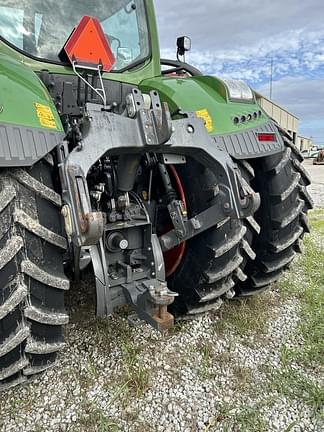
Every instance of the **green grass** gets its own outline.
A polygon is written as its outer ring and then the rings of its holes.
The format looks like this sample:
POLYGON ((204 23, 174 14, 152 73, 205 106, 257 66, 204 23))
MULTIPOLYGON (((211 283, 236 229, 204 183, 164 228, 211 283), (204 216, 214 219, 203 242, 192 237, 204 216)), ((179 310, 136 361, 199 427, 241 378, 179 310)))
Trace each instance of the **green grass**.
POLYGON ((245 336, 252 333, 255 336, 262 336, 266 329, 269 319, 274 319, 274 312, 273 307, 277 302, 277 300, 272 292, 267 292, 265 293, 254 297, 226 302, 218 313, 219 317, 215 324, 215 329, 217 332, 224 333, 229 330, 240 336, 245 336))
POLYGON ((323 376, 324 356, 324 210, 317 210, 310 213, 310 221, 313 233, 305 239, 305 252, 295 263, 286 277, 278 283, 281 293, 282 300, 294 298, 298 300, 300 307, 299 317, 300 321, 296 331, 296 336, 301 338, 301 343, 296 345, 292 348, 286 345, 282 346, 280 353, 281 367, 278 371, 268 370, 269 386, 274 390, 294 400, 302 400, 317 413, 322 412, 324 405, 324 388, 319 379, 323 376), (313 380, 307 377, 308 372, 317 378, 313 380))
POLYGON ((205 432, 215 431, 218 430, 218 426, 221 426, 224 432, 268 432, 268 426, 261 414, 259 405, 254 407, 246 405, 240 406, 236 406, 228 404, 223 404, 219 409, 218 415, 206 426, 205 432))
POLYGON ((324 365, 324 266, 324 210, 315 212, 315 219, 311 213, 310 221, 312 228, 312 236, 305 238, 305 252, 298 260, 290 272, 293 277, 295 271, 302 274, 302 281, 297 277, 286 278, 279 283, 283 297, 289 296, 297 298, 301 307, 300 316, 300 323, 296 332, 303 337, 303 344, 299 347, 289 353, 290 361, 295 360, 307 366, 312 365, 316 367, 320 367, 324 365), (318 247, 318 243, 322 238, 323 248, 318 247))
POLYGON ((118 432, 122 430, 117 423, 108 417, 104 415, 101 409, 97 407, 94 403, 86 402, 83 406, 83 413, 81 418, 79 418, 78 423, 76 430, 80 430, 80 426, 84 431, 105 432, 118 432))
POLYGON ((292 363, 296 356, 296 350, 288 347, 285 345, 283 345, 280 350, 280 358, 281 364, 284 368, 289 366, 292 363))
POLYGON ((191 351, 189 353, 190 358, 194 357, 196 353, 200 353, 200 358, 197 362, 196 371, 197 369, 197 375, 201 378, 205 380, 214 378, 216 374, 213 374, 211 369, 215 360, 215 354, 213 344, 210 342, 198 342, 196 346, 192 347, 191 351))
POLYGON ((304 372, 301 372, 292 367, 286 367, 275 371, 269 371, 269 389, 277 392, 293 400, 302 401, 312 408, 315 414, 323 414, 324 400, 324 387, 307 377, 304 372))
POLYGON ((145 391, 149 388, 149 372, 144 366, 143 362, 141 358, 141 354, 142 348, 134 345, 134 344, 127 341, 123 343, 122 349, 123 367, 122 378, 123 382, 121 386, 127 388, 132 394, 138 398, 144 395, 145 391))
POLYGON ((187 321, 181 320, 176 320, 173 327, 166 332, 165 334, 167 338, 169 338, 173 336, 181 333, 186 330, 189 326, 190 325, 187 321))

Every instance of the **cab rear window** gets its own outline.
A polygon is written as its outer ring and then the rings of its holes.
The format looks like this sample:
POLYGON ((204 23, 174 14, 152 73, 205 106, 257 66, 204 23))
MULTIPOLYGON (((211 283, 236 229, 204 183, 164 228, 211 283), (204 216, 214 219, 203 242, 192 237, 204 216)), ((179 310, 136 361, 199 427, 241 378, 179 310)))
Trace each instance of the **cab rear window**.
POLYGON ((61 0, 58 5, 57 1, 49 0, 0 0, 0 37, 15 47, 29 55, 45 60, 59 62, 59 54, 66 41, 74 28, 84 15, 96 16, 99 20, 117 60, 113 70, 120 70, 147 58, 150 52, 148 29, 144 0, 121 1, 109 0, 96 0, 91 2, 83 0, 61 0))

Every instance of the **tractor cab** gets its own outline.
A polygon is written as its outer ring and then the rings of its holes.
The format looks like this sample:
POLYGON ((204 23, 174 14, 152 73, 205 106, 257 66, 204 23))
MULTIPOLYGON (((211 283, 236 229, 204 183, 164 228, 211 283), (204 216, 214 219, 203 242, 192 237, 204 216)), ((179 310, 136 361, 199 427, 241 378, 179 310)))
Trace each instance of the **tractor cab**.
POLYGON ((42 1, 38 0, 0 0, 0 39, 6 44, 27 56, 39 60, 52 63, 62 63, 60 53, 65 43, 73 30, 84 16, 96 16, 103 30, 106 39, 114 55, 116 61, 113 67, 113 71, 119 71, 126 70, 142 63, 149 58, 151 52, 150 45, 146 6, 144 0, 107 0, 95 0, 91 2, 84 0, 63 0, 58 3, 53 0, 42 1))

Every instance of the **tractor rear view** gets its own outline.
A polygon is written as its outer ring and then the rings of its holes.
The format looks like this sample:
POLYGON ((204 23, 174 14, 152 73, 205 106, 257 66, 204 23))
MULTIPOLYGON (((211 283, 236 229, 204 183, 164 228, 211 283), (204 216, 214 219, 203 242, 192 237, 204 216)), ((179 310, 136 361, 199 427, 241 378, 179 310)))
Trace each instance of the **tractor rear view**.
POLYGON ((0 366, 0 390, 29 380, 55 363, 58 352, 64 348, 63 326, 69 323, 63 300, 71 279, 80 280, 84 271, 91 270, 95 278, 98 316, 110 315, 120 305, 129 304, 139 317, 160 331, 170 328, 176 318, 195 315, 219 308, 225 299, 258 294, 272 285, 301 250, 304 234, 309 231, 306 212, 313 206, 307 190, 309 178, 302 165, 302 158, 288 134, 272 121, 257 104, 253 92, 244 82, 207 77, 181 60, 189 47, 188 38, 178 38, 178 61, 160 59, 157 31, 152 0, 96 0, 90 4, 83 0, 62 1, 59 9, 53 0, 36 1, 0 0, 0 366))

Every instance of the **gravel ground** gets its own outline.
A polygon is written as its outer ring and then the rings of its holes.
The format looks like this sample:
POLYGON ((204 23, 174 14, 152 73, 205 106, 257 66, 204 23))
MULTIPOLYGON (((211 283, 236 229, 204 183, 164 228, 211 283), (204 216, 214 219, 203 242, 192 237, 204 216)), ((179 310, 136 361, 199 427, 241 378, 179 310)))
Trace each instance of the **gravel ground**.
POLYGON ((321 431, 320 426, 307 405, 299 401, 292 401, 271 390, 264 393, 269 371, 276 371, 280 366, 280 348, 287 343, 291 346, 300 343, 294 332, 298 323, 298 305, 291 301, 276 306, 278 293, 274 292, 266 295, 265 305, 271 306, 271 315, 275 318, 269 322, 261 338, 259 332, 240 336, 228 329, 221 337, 215 331, 215 326, 220 319, 217 314, 211 314, 184 325, 172 335, 160 335, 146 325, 137 329, 128 329, 125 318, 118 316, 101 322, 95 335, 96 322, 84 320, 82 324, 72 324, 68 330, 67 348, 63 355, 59 366, 49 371, 31 385, 12 390, 1 401, 1 419, 3 431, 83 431, 87 430, 110 431, 155 431, 162 432, 221 431, 230 430, 222 419, 223 412, 229 412, 231 416, 246 414, 246 423, 252 419, 254 424, 247 423, 246 431, 255 430, 283 431, 296 421, 293 431, 321 431), (142 375, 126 370, 130 367, 142 371, 142 375), (118 336, 116 341, 112 335, 115 330, 118 336))
POLYGON ((313 165, 313 159, 306 159, 304 162, 305 167, 308 171, 311 176, 312 180, 312 184, 310 187, 310 191, 314 199, 315 207, 320 208, 324 208, 324 165, 313 165))
MULTIPOLYGON (((164 334, 157 333, 146 325, 135 328, 128 327, 125 310, 110 318, 98 320, 93 317, 94 307, 93 284, 85 280, 80 286, 72 288, 69 300, 71 321, 66 330, 67 345, 58 365, 28 385, 0 394, 0 431, 70 431, 181 432, 234 431, 323 432, 324 426, 318 413, 305 398, 286 395, 276 384, 285 385, 275 378, 284 373, 289 350, 299 349, 305 342, 297 330, 300 320, 301 306, 298 299, 282 296, 278 287, 246 304, 236 302, 225 306, 225 310, 211 313, 190 322, 179 323, 171 332, 164 334), (81 289, 81 295, 76 293, 76 288, 81 289)), ((293 371, 305 381, 315 386, 323 382, 322 369, 292 364, 293 371)), ((315 179, 312 193, 317 206, 324 208, 323 167, 313 167, 308 164, 315 179)), ((299 284, 304 283, 302 271, 286 275, 286 282, 299 284)))

